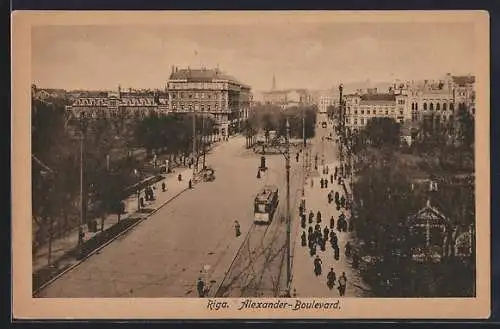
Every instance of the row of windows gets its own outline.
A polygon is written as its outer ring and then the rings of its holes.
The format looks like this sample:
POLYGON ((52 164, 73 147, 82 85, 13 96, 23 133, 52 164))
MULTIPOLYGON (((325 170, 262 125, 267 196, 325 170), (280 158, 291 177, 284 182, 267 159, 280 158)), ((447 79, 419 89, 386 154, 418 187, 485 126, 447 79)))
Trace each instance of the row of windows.
MULTIPOLYGON (((372 118, 360 118, 359 120, 359 124, 362 125, 369 122, 368 121, 372 118)), ((358 119, 356 118, 352 119, 353 125, 358 125, 358 119)), ((350 124, 351 120, 347 119, 346 120, 346 124, 350 124)), ((404 121, 404 119, 399 119, 399 123, 401 123, 401 125, 404 121)))
MULTIPOLYGON (((440 111, 441 109, 444 111, 446 111, 448 109, 452 111, 454 109, 454 105, 453 103, 449 103, 449 105, 446 103, 436 103, 425 103, 427 102, 423 103, 423 110, 428 110, 432 111, 435 109, 436 111, 440 111)), ((412 103, 411 107, 413 111, 414 110, 418 110, 419 108, 419 103, 412 103)))
POLYGON ((179 92, 177 93, 171 93, 171 98, 173 99, 178 98, 199 99, 224 99, 224 97, 222 93, 217 93, 197 92, 179 92))
MULTIPOLYGON (((375 110, 367 110, 366 113, 368 115, 377 115, 377 111, 375 110)), ((380 110, 379 111, 379 115, 383 115, 385 112, 385 115, 389 115, 389 110, 384 110, 386 111, 380 110)), ((394 109, 391 109, 390 113, 392 114, 390 115, 394 115, 395 111, 394 109)), ((360 110, 360 114, 363 115, 365 114, 365 110, 360 110)), ((354 110, 354 115, 356 115, 358 114, 358 110, 354 110)), ((403 115, 403 110, 400 110, 398 114, 403 115)))

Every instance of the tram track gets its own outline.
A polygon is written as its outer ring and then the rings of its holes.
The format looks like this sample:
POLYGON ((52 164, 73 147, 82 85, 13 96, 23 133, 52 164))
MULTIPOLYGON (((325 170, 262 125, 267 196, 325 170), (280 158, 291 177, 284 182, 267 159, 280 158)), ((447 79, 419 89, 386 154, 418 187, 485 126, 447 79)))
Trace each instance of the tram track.
MULTIPOLYGON (((271 286, 276 296, 277 292, 277 284, 280 280, 281 269, 286 248, 286 231, 284 202, 280 202, 273 219, 269 225, 263 226, 253 223, 220 285, 215 294, 216 297, 258 297, 262 286, 268 284, 266 275, 276 268, 279 273, 275 276, 271 275, 271 286), (279 262, 274 268, 275 261, 280 255, 279 262)), ((296 182, 299 177, 301 172, 301 167, 293 169, 291 175, 291 180, 296 182)), ((295 206, 298 190, 296 189, 291 204, 295 206)))

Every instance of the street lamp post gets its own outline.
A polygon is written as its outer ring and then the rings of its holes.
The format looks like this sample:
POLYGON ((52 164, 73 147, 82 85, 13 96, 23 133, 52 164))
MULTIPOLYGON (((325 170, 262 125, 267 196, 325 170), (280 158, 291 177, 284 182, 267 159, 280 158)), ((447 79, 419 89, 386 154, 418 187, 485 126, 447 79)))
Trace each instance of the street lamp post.
POLYGON ((286 125, 286 151, 285 155, 286 165, 286 210, 287 232, 287 289, 288 291, 291 279, 291 248, 290 244, 291 240, 291 227, 290 204, 290 126, 287 118, 286 125))
POLYGON ((193 181, 196 175, 196 167, 195 156, 197 159, 196 148, 196 114, 197 113, 193 112, 192 120, 193 138, 192 136, 193 150, 192 148, 193 156, 192 160, 193 170, 193 181))
POLYGON ((83 244, 83 226, 86 221, 86 215, 87 205, 85 184, 84 167, 84 151, 86 135, 86 121, 85 114, 82 112, 80 115, 80 128, 81 132, 80 147, 80 219, 78 231, 78 257, 81 257, 83 244))
POLYGON ((201 140, 203 155, 203 164, 202 168, 205 169, 206 165, 206 145, 205 126, 205 115, 202 115, 202 133, 201 140))

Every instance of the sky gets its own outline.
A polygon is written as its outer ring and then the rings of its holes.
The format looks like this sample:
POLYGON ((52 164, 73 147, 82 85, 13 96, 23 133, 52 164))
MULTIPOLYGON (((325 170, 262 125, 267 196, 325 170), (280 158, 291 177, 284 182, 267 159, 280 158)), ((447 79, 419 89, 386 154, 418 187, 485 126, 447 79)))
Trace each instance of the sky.
POLYGON ((339 82, 376 81, 410 80, 439 78, 448 72, 455 74, 474 73, 475 46, 473 25, 468 23, 326 23, 305 22, 300 24, 206 25, 174 25, 44 26, 32 27, 32 82, 42 88, 85 89, 95 89, 115 90, 120 83, 122 88, 164 88, 171 71, 171 66, 219 68, 258 91, 271 89, 273 73, 279 88, 327 89, 337 86, 339 82))

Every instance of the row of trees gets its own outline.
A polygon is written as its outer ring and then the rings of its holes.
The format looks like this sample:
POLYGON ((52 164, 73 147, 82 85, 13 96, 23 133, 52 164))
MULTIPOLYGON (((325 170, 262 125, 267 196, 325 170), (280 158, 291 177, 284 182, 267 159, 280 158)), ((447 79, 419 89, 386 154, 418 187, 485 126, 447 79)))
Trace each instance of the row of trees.
MULTIPOLYGON (((137 183, 140 177, 136 176, 134 169, 139 169, 145 164, 127 154, 144 147, 149 154, 166 152, 170 155, 185 155, 191 153, 193 139, 192 118, 188 115, 175 115, 163 116, 157 115, 128 117, 124 116, 102 117, 80 120, 71 118, 66 114, 64 100, 58 99, 44 100, 32 99, 32 164, 33 252, 39 246, 48 243, 50 249, 53 238, 61 236, 79 224, 80 218, 80 192, 81 146, 84 145, 84 179, 86 187, 83 201, 89 205, 89 212, 84 216, 91 222, 96 218, 101 218, 101 231, 107 214, 116 214, 118 221, 123 210, 122 200, 126 197, 123 192, 127 187, 137 183)), ((213 119, 196 117, 197 145, 202 145, 201 138, 213 132, 214 123, 213 119)))

